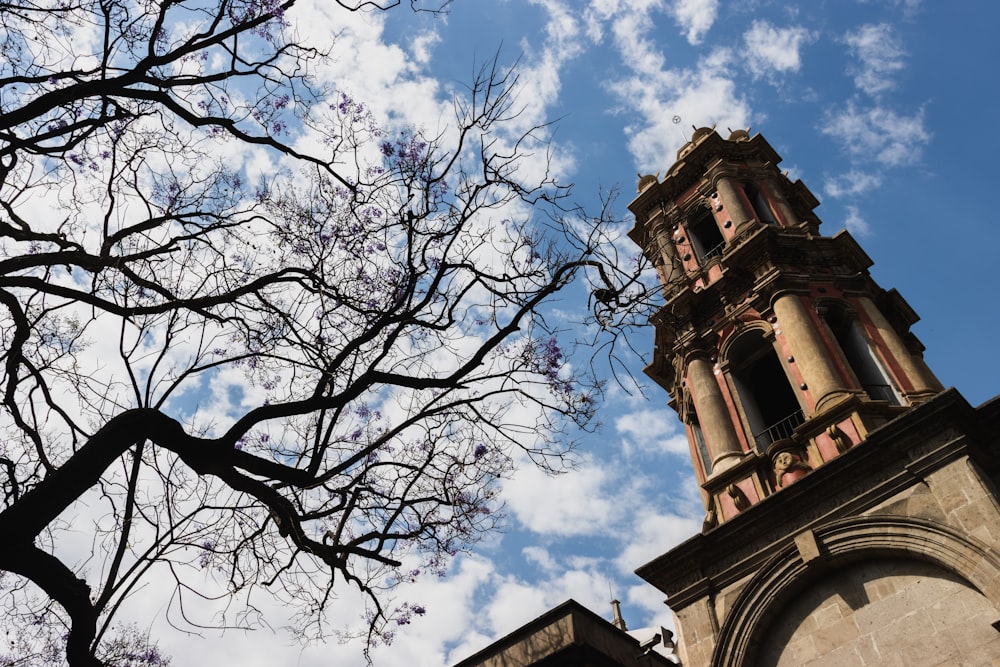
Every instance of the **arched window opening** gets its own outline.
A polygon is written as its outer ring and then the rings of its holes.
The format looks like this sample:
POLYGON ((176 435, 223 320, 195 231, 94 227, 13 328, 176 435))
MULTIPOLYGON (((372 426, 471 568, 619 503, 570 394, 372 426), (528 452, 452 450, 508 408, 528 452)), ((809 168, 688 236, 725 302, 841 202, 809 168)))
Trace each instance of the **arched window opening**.
POLYGON ((688 225, 688 233, 698 259, 702 263, 713 257, 721 255, 725 246, 725 241, 712 213, 706 210, 701 213, 692 217, 688 225))
POLYGON ((833 335, 862 388, 871 399, 887 401, 890 405, 903 405, 903 399, 892 380, 890 375, 866 337, 859 321, 844 307, 837 304, 830 304, 821 308, 820 313, 833 335))
POLYGON ((729 354, 732 379, 757 448, 762 453, 771 443, 791 436, 794 429, 804 421, 804 415, 779 359, 772 346, 758 330, 743 335, 734 345, 729 354))
POLYGON ((744 191, 751 205, 758 220, 766 224, 773 225, 777 224, 776 220, 771 210, 769 205, 760 189, 754 183, 744 183, 744 191))

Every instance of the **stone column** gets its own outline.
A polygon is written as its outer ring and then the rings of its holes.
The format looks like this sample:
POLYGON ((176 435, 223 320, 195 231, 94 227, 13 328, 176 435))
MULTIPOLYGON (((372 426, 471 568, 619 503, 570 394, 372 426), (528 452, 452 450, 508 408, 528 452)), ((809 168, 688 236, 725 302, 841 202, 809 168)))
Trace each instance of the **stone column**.
POLYGON ((741 189, 729 175, 721 174, 713 177, 713 185, 718 192, 726 211, 732 220, 737 232, 740 228, 754 219, 754 214, 748 207, 741 189))
POLYGON ((655 220, 650 227, 651 233, 652 241, 661 259, 663 267, 663 274, 667 283, 669 283, 673 273, 679 266, 670 230, 670 224, 665 214, 661 213, 656 216, 655 220))
POLYGON ((780 295, 772 304, 777 320, 808 389, 814 398, 813 414, 817 413, 843 395, 850 393, 844 385, 831 356, 831 351, 827 349, 807 309, 797 294, 787 292, 780 295))
POLYGON ((689 359, 687 369, 687 376, 701 428, 712 457, 712 473, 728 468, 742 457, 743 452, 733 426, 731 416, 715 376, 712 363, 702 357, 695 356, 689 359))
POLYGON ((888 350, 913 388, 909 390, 899 387, 907 396, 928 397, 937 394, 941 389, 942 385, 922 361, 914 358, 910 353, 902 339, 883 314, 870 298, 862 296, 859 301, 867 315, 878 331, 888 350))

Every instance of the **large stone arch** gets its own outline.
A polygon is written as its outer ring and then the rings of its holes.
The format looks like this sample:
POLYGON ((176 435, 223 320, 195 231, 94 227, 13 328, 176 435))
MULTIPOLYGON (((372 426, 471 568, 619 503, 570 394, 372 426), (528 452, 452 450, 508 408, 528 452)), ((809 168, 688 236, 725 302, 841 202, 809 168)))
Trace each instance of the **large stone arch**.
POLYGON ((755 664, 760 642, 768 630, 770 621, 777 616, 791 598, 824 574, 862 560, 893 558, 927 561, 962 579, 984 596, 996 609, 1000 610, 1000 556, 979 540, 932 521, 908 517, 883 515, 839 520, 803 533, 768 562, 746 585, 728 613, 719 633, 711 664, 715 667, 749 666, 755 664))

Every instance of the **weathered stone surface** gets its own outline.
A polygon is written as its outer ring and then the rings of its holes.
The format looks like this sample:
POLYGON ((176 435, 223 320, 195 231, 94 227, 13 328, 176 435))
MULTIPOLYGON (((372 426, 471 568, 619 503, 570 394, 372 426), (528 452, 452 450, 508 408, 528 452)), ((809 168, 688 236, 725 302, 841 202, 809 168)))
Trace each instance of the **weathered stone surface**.
POLYGON ((915 561, 882 560, 857 563, 845 569, 832 571, 792 600, 774 621, 771 630, 764 638, 758 664, 762 667, 879 666, 903 665, 907 667, 970 664, 987 664, 1000 653, 1000 634, 991 626, 997 611, 984 596, 957 577, 932 564, 915 561))

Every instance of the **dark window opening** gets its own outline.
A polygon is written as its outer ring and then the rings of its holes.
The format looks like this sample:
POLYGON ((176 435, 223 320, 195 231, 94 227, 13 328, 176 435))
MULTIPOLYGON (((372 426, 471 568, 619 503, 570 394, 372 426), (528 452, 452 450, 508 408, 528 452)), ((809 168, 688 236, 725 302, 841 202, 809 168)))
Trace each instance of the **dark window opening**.
POLYGON ((804 415, 779 359, 773 348, 758 331, 744 335, 730 353, 734 384, 758 450, 763 451, 772 443, 791 436, 794 429, 804 422, 804 415))
POLYGON ((752 207, 757 218, 763 223, 773 225, 777 223, 768 203, 760 189, 754 183, 746 183, 744 186, 744 191, 752 207))
POLYGON ((712 469, 712 460, 697 416, 693 408, 689 408, 688 413, 688 420, 698 457, 701 461, 703 471, 706 476, 710 476, 712 469))
POLYGON ((725 241, 713 215, 706 210, 702 215, 693 219, 689 226, 688 233, 699 261, 703 263, 711 258, 722 254, 725 245, 725 241))
POLYGON ((822 315, 862 388, 874 400, 882 400, 894 405, 902 405, 902 399, 888 373, 864 334, 862 326, 845 308, 832 305, 822 309, 822 315))

